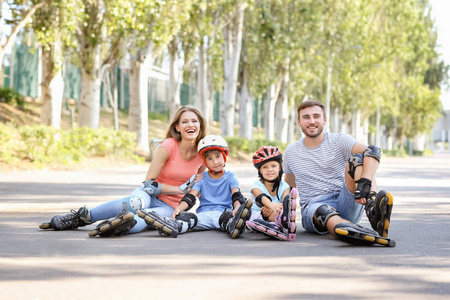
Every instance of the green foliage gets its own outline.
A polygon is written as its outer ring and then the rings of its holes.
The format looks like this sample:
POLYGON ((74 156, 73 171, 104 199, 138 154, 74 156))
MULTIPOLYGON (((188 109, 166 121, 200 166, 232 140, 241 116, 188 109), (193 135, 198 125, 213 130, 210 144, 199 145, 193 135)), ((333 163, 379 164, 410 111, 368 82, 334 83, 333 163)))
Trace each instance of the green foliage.
POLYGON ((243 138, 228 137, 224 137, 228 144, 230 155, 232 156, 238 151, 249 154, 252 154, 262 146, 275 146, 279 148, 283 153, 287 145, 287 144, 276 141, 271 141, 263 139, 258 139, 250 140, 243 138))
POLYGON ((127 131, 118 131, 103 128, 95 129, 84 127, 71 130, 61 130, 51 127, 42 125, 24 126, 16 128, 11 125, 7 125, 0 123, 0 161, 8 163, 21 160, 30 162, 37 166, 55 162, 67 164, 67 165, 82 161, 86 158, 112 156, 122 158, 132 158, 139 161, 139 158, 133 153, 136 147, 135 140, 135 134, 127 131))
POLYGON ((24 106, 24 98, 18 93, 13 89, 6 87, 4 88, 0 88, 0 102, 3 102, 12 105, 22 107, 24 106))

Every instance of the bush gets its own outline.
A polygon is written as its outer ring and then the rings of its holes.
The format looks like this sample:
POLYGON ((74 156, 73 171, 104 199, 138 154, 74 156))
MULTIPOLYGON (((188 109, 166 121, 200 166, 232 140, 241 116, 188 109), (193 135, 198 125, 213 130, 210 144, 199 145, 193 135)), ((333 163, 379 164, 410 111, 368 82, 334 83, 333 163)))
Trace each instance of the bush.
POLYGON ((13 89, 7 87, 5 88, 0 88, 0 102, 3 102, 12 105, 22 107, 24 106, 24 98, 18 93, 13 89))
POLYGON ((124 131, 118 131, 103 128, 95 129, 84 127, 71 130, 61 130, 53 127, 42 125, 24 126, 17 128, 11 125, 0 124, 0 161, 10 163, 19 160, 28 161, 39 167, 46 164, 57 162, 68 164, 81 161, 86 158, 110 156, 131 158, 137 160, 141 160, 133 153, 136 147, 135 138, 135 133, 124 131))

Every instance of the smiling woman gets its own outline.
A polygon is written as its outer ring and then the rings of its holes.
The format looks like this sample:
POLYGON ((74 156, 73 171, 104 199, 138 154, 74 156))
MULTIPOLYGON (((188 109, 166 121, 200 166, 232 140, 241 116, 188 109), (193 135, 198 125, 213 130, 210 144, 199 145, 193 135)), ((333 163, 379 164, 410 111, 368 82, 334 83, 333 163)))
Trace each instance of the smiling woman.
POLYGON ((184 106, 179 109, 169 127, 164 141, 162 141, 145 177, 145 181, 128 196, 123 198, 107 202, 91 209, 82 206, 78 211, 73 210, 70 214, 53 217, 49 223, 45 223, 40 226, 41 229, 68 230, 75 229, 104 219, 94 230, 90 232, 88 236, 120 236, 130 233, 138 233, 147 227, 144 220, 135 215, 136 211, 150 208, 162 216, 171 216, 183 196, 192 185, 201 179, 205 167, 201 158, 197 153, 197 147, 200 140, 205 137, 205 119, 197 109, 191 106, 184 106))

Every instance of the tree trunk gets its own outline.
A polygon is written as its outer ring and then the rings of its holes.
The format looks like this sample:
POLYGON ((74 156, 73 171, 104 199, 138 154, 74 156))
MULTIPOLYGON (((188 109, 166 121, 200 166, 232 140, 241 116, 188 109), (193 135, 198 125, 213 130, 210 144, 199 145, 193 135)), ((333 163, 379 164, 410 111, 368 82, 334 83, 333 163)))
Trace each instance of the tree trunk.
POLYGON ((173 39, 169 45, 170 63, 169 88, 169 107, 170 119, 172 120, 180 106, 181 106, 180 95, 181 80, 183 72, 179 70, 178 45, 178 40, 175 35, 173 39))
POLYGON ((244 12, 244 7, 238 4, 238 8, 236 13, 228 24, 224 28, 224 88, 221 109, 221 131, 223 136, 234 136, 234 126, 235 108, 239 60, 241 49, 244 12))
POLYGON ((210 106, 210 99, 208 83, 208 69, 207 52, 205 48, 205 44, 202 39, 202 41, 199 47, 198 75, 197 82, 197 88, 198 96, 200 104, 200 109, 204 116, 208 125, 211 121, 210 106))
POLYGON ((245 138, 249 140, 253 140, 253 130, 252 97, 249 90, 248 85, 248 74, 246 58, 245 44, 242 49, 242 60, 240 78, 240 87, 237 94, 239 102, 239 136, 245 138))
POLYGON ((283 81, 281 87, 280 93, 278 99, 276 103, 276 107, 275 111, 276 115, 275 121, 276 127, 276 132, 275 134, 276 140, 286 143, 288 139, 288 132, 287 134, 289 114, 288 109, 288 93, 289 77, 289 73, 290 72, 286 71, 283 77, 283 81))
POLYGON ((42 48, 42 77, 41 88, 42 92, 41 94, 42 100, 41 119, 41 123, 58 128, 61 128, 61 114, 63 98, 64 84, 62 73, 62 67, 55 64, 63 59, 61 55, 62 49, 60 43, 56 43, 50 46, 50 50, 46 52, 45 48, 42 48))
POLYGON ((275 121, 274 123, 275 109, 275 105, 279 95, 283 79, 279 79, 276 85, 272 83, 269 88, 266 94, 266 97, 264 105, 265 107, 264 114, 265 112, 264 118, 265 139, 269 140, 274 140, 275 121))
POLYGON ((148 76, 152 61, 151 57, 152 51, 152 43, 145 49, 141 49, 137 50, 134 60, 131 62, 130 79, 130 93, 129 116, 129 131, 136 132, 136 141, 138 149, 147 153, 150 153, 148 133, 148 76))
POLYGON ((294 106, 294 104, 290 104, 289 107, 288 111, 289 119, 288 117, 287 138, 287 143, 293 143, 295 140, 296 139, 295 134, 296 122, 297 115, 296 110, 296 109, 294 106))
POLYGON ((96 46, 94 49, 94 54, 92 58, 92 67, 88 73, 84 67, 81 68, 81 89, 79 113, 79 123, 80 127, 85 126, 92 128, 99 128, 100 110, 100 102, 101 80, 102 76, 101 71, 101 58, 100 47, 96 46))

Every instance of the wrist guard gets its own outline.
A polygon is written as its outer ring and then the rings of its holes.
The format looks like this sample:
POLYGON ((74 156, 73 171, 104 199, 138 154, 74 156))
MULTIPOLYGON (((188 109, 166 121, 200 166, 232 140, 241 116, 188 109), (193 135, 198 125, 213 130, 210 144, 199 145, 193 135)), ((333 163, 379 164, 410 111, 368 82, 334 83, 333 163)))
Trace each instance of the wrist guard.
POLYGON ((363 198, 367 199, 370 192, 372 181, 366 178, 361 178, 358 180, 354 182, 358 184, 354 195, 355 199, 358 199, 363 198))

